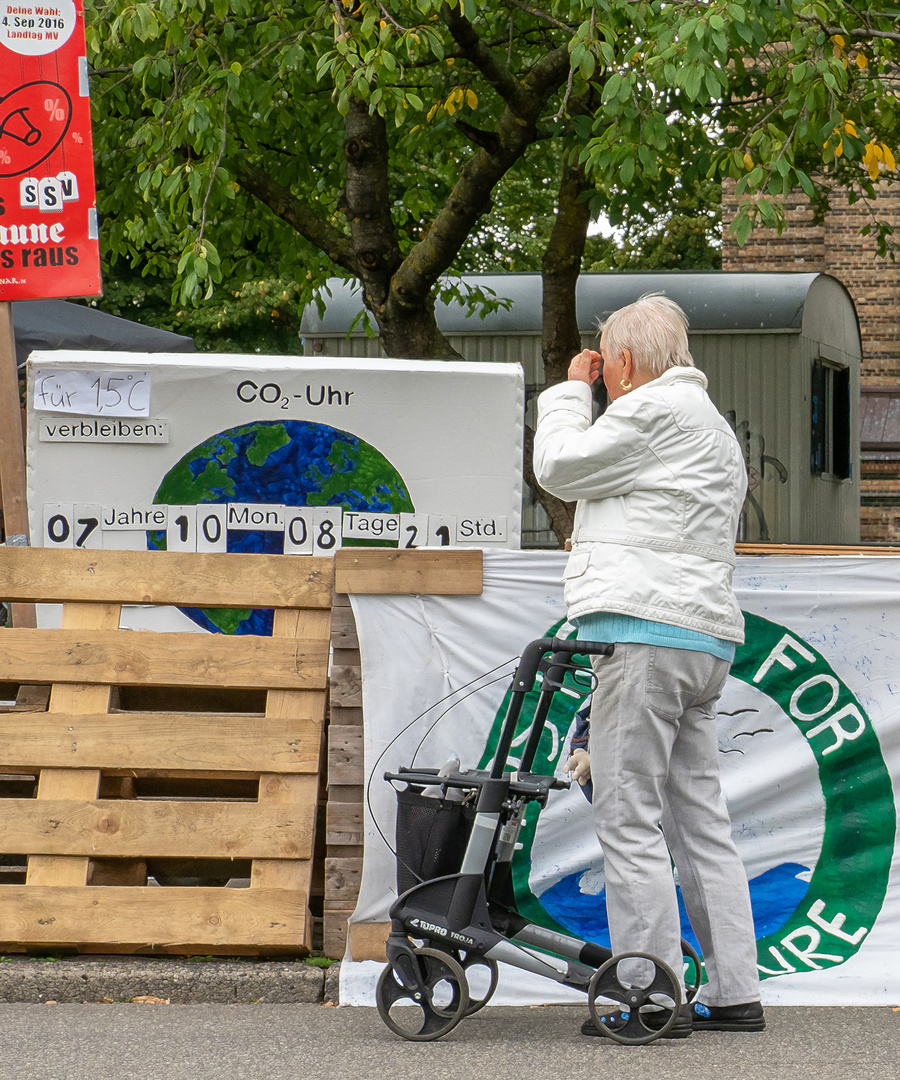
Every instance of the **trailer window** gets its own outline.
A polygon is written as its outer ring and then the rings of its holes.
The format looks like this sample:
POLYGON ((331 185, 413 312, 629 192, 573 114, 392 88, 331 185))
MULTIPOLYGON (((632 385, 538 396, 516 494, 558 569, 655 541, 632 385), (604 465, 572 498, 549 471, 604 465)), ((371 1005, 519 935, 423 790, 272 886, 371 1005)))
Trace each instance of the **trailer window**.
POLYGON ((811 407, 811 471, 815 475, 845 479, 851 475, 850 426, 850 373, 847 367, 820 358, 814 361, 812 368, 811 407))

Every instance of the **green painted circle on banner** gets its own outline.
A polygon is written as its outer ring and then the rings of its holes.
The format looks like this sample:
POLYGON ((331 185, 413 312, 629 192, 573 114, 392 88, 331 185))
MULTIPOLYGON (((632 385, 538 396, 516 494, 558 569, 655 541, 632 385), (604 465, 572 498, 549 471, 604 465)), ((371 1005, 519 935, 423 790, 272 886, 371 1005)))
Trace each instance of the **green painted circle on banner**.
MULTIPOLYGON (((761 977, 824 969, 842 964, 858 951, 884 904, 894 847, 896 815, 890 776, 876 734, 863 707, 822 656, 810 644, 784 626, 745 611, 746 641, 738 650, 730 675, 767 695, 795 725, 808 744, 816 762, 825 808, 822 846, 803 899, 782 925, 757 941, 761 977)), ((567 676, 564 693, 556 695, 533 766, 535 772, 553 773, 574 714, 588 695, 585 689, 567 676)), ((513 863, 514 888, 519 911, 532 921, 564 933, 571 933, 546 911, 530 887, 531 856, 538 816, 536 804, 528 807, 520 839, 522 846, 513 863)), ((508 693, 498 712, 479 768, 491 763, 509 700, 508 693)), ((516 741, 523 741, 539 690, 529 693, 516 741)), ((562 627, 562 620, 546 632, 550 637, 562 627)))

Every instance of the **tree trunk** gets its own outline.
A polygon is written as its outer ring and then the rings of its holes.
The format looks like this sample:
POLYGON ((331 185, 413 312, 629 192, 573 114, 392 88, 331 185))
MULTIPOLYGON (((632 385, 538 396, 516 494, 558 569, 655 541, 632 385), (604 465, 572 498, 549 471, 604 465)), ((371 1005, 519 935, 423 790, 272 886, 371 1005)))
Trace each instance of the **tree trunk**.
POLYGON ((570 359, 582 349, 576 310, 576 289, 590 221, 590 206, 586 197, 592 187, 581 164, 576 160, 567 161, 563 167, 556 218, 542 261, 543 305, 542 338, 542 352, 546 387, 565 380, 570 359))
MULTIPOLYGON (((546 387, 565 380, 570 359, 582 349, 576 310, 576 288, 590 220, 590 207, 586 196, 591 187, 582 165, 574 158, 564 163, 558 199, 557 216, 542 262, 543 301, 542 348, 546 387)), ((572 534, 575 504, 562 501, 541 489, 534 476, 532 461, 533 431, 526 431, 525 479, 548 516, 561 547, 572 534)))

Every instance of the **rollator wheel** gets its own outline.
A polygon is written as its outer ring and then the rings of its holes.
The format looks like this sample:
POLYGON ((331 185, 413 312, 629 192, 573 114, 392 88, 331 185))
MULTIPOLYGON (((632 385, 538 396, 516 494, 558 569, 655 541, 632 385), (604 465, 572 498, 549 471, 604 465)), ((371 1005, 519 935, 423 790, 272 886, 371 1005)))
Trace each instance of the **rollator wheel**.
POLYGON ((413 987, 405 986, 400 973, 390 963, 380 977, 376 991, 376 1003, 379 1014, 390 1030, 405 1039, 412 1041, 431 1041, 441 1038, 454 1028, 467 1014, 469 1000, 466 976, 460 963, 448 953, 427 947, 414 948, 415 970, 409 974, 413 987))
POLYGON ((602 1033, 617 1042, 628 1045, 647 1044, 663 1036, 674 1023, 683 1000, 678 979, 667 965, 649 954, 632 953, 614 956, 604 963, 592 976, 588 989, 588 1001, 592 1019, 602 1033), (663 1006, 670 1012, 665 1023, 658 1031, 646 1025, 642 1011, 649 1006, 663 1006), (640 976, 632 976, 629 963, 642 960, 640 976))
POLYGON ((700 991, 702 976, 702 962, 700 956, 687 940, 681 938, 681 945, 684 967, 685 1001, 691 1005, 696 999, 700 991))
POLYGON ((469 1005, 465 1014, 467 1017, 473 1015, 485 1006, 493 995, 498 985, 499 971, 497 962, 482 955, 457 951, 453 954, 465 972, 469 998, 469 1005))

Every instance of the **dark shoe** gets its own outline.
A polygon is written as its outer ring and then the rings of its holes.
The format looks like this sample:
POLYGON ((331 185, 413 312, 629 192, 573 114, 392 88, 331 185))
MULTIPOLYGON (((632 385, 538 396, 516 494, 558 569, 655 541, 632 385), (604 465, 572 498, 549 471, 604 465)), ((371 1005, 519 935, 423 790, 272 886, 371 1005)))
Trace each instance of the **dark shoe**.
MULTIPOLYGON (((679 1010, 679 1014, 672 1025, 661 1037, 667 1039, 683 1039, 692 1036, 693 1024, 690 1011, 690 1006, 684 1003, 679 1010)), ((641 1014, 642 1022, 652 1031, 657 1031, 664 1026, 670 1014, 670 1010, 661 1010, 657 1012, 641 1014)), ((602 1030, 594 1023, 593 1018, 589 1017, 581 1026, 581 1033, 586 1036, 609 1037, 606 1031, 602 1030)), ((605 1023, 614 1030, 619 1026, 624 1026, 624 1022, 619 1019, 622 1014, 617 1011, 612 1011, 607 1015, 603 1017, 605 1023)))
POLYGON ((696 1001, 692 1007, 694 1030, 718 1031, 757 1032, 765 1029, 766 1024, 762 1004, 758 1001, 731 1006, 709 1006, 696 1001))
MULTIPOLYGON (((762 1004, 758 1001, 731 1006, 709 1006, 696 1001, 691 1007, 692 1026, 695 1031, 734 1031, 755 1032, 764 1030, 766 1026, 762 1004)), ((658 1030, 665 1022, 669 1014, 666 1009, 644 1015, 644 1022, 647 1026, 658 1030)), ((681 1022, 680 1016, 672 1030, 681 1022)))

